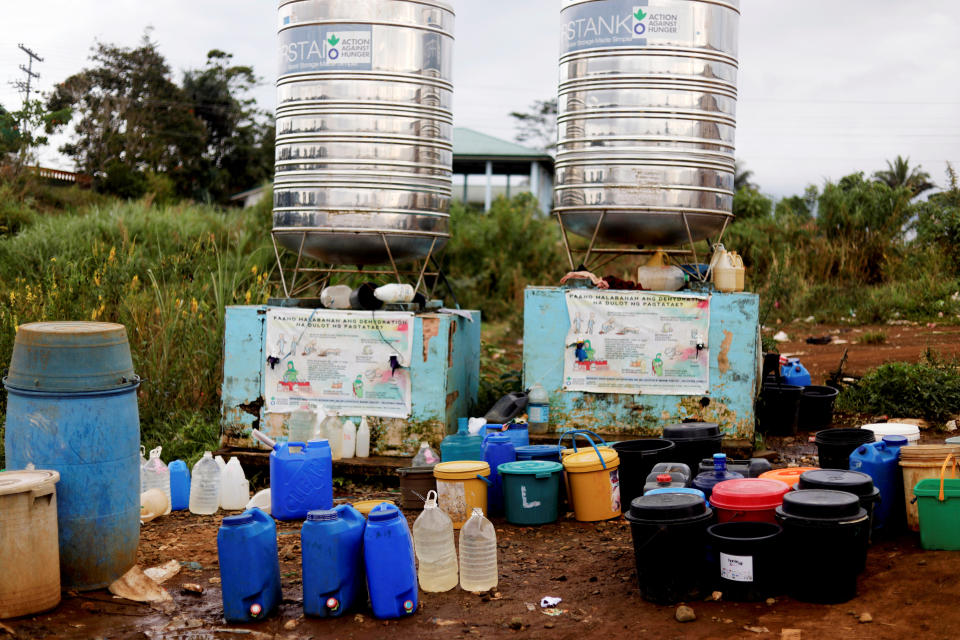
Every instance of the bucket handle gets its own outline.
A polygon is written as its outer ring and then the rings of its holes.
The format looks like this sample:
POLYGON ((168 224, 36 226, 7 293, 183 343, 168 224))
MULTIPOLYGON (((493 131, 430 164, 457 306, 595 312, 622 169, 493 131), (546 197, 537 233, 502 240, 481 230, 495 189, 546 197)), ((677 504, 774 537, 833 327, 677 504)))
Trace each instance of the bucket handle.
POLYGON ((486 477, 479 474, 478 475, 477 473, 476 478, 483 481, 488 487, 492 486, 493 482, 489 479, 486 477))
POLYGON ((947 455, 941 468, 940 477, 940 487, 938 499, 940 503, 945 501, 944 490, 944 484, 946 469, 949 463, 953 463, 951 466, 951 479, 956 478, 956 469, 960 464, 954 457, 954 454, 951 453, 947 455))
POLYGON ((573 445, 574 452, 577 452, 576 441, 576 435, 581 435, 585 437, 595 452, 604 470, 606 470, 607 466, 603 457, 600 453, 593 439, 595 437, 602 445, 606 445, 605 440, 597 434, 588 430, 572 430, 562 433, 558 442, 558 446, 562 441, 563 437, 569 434, 573 445))

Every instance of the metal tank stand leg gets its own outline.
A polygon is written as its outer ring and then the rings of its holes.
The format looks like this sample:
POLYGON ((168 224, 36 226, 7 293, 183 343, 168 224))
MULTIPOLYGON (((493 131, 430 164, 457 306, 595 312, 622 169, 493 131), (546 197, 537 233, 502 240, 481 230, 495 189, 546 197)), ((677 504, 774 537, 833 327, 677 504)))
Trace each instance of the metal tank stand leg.
POLYGON ((423 266, 420 270, 417 282, 414 288, 416 292, 419 291, 422 282, 426 273, 429 263, 429 259, 433 252, 436 242, 436 238, 434 238, 431 243, 430 248, 424 260, 423 266))
POLYGON ((557 215, 558 220, 561 230, 561 234, 563 242, 567 255, 571 272, 575 269, 575 266, 572 253, 568 241, 566 229, 563 222, 562 216, 558 210, 557 215))
MULTIPOLYGON (((729 223, 730 218, 725 217, 720 233, 716 241, 714 242, 707 240, 709 247, 712 249, 715 244, 719 244, 721 242, 726 229, 729 223)), ((703 279, 704 283, 705 282, 709 281, 713 268, 713 262, 711 259, 711 263, 708 266, 707 272, 703 279)))
POLYGON ((583 260, 583 263, 585 267, 589 264, 589 260, 594 247, 599 230, 601 227, 607 211, 602 211, 592 234, 590 242, 583 260))
POLYGON ((290 294, 283 271, 283 266, 279 254, 275 234, 271 232, 271 237, 274 251, 277 262, 277 267, 280 275, 281 283, 286 298, 290 298, 290 294))
MULTIPOLYGON (((691 231, 687 219, 686 212, 681 212, 681 216, 684 223, 694 260, 694 264, 699 264, 699 261, 694 241, 693 240, 691 231)), ((699 268, 697 268, 698 272, 699 274, 699 268)))

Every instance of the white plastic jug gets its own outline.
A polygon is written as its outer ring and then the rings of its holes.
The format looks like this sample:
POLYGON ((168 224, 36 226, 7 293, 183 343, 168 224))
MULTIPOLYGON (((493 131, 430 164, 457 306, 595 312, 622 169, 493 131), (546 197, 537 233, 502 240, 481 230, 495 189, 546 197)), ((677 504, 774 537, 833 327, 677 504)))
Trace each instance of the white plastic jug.
POLYGON ((392 283, 378 287, 374 291, 374 297, 386 303, 391 303, 410 302, 414 299, 415 291, 413 287, 408 284, 392 283))
POLYGON ((316 416, 315 412, 306 407, 302 407, 290 413, 287 423, 288 427, 288 440, 291 442, 300 442, 305 443, 312 439, 315 429, 316 416))
POLYGON ((336 285, 324 288, 321 292, 320 297, 321 304, 326 308, 331 309, 350 309, 351 307, 349 298, 352 290, 348 285, 336 285))
POLYGON ((321 436, 328 440, 331 450, 332 459, 337 460, 342 458, 343 433, 343 426, 341 421, 336 414, 330 413, 323 421, 321 427, 321 436))
POLYGON ((712 275, 712 279, 715 287, 718 291, 725 292, 733 292, 737 291, 737 267, 729 252, 727 252, 722 244, 716 244, 714 247, 714 253, 711 261, 712 275))
POLYGON ((730 251, 730 257, 731 261, 734 266, 736 278, 736 291, 743 291, 745 288, 745 267, 741 256, 736 252, 730 251))
POLYGON ((678 267, 666 263, 666 255, 661 249, 652 255, 644 266, 638 267, 637 276, 637 282, 645 289, 655 291, 675 291, 681 289, 688 280, 688 276, 678 267))
POLYGON ((243 510, 250 498, 249 482, 246 478, 238 457, 233 457, 226 465, 221 477, 220 486, 220 507, 226 510, 243 510))
POLYGON ((169 471, 167 466, 160 458, 162 447, 156 447, 150 451, 148 462, 142 467, 143 473, 143 483, 141 489, 145 492, 151 489, 159 489, 166 495, 167 501, 167 509, 164 514, 169 513, 170 494, 169 471))
POLYGON ((413 540, 415 552, 418 562, 418 576, 421 589, 426 592, 445 592, 457 586, 459 580, 457 552, 454 541, 453 523, 449 516, 437 506, 437 492, 432 490, 428 492, 423 511, 416 519, 413 526, 413 540))
POLYGON ((141 523, 147 523, 160 516, 170 513, 170 500, 160 489, 152 488, 142 493, 140 498, 141 506, 140 519, 141 523))
POLYGON ((210 515, 217 512, 219 505, 220 481, 220 470, 217 461, 213 459, 211 452, 207 451, 203 456, 192 468, 189 507, 191 513, 202 515, 210 515))
POLYGON ((357 435, 357 428, 351 420, 347 420, 343 423, 342 436, 342 456, 344 459, 353 458, 355 454, 356 441, 357 435))
POLYGON ((471 516, 463 526, 460 533, 459 566, 461 588, 467 591, 476 592, 488 591, 498 585, 497 550, 496 533, 493 525, 483 514, 483 509, 475 507, 471 516))
POLYGON ((427 442, 420 442, 420 447, 417 453, 412 460, 411 466, 415 467, 428 466, 433 465, 440 462, 440 458, 427 442))
POLYGON ((356 437, 356 457, 361 458, 369 457, 370 439, 370 430, 366 416, 362 416, 356 437))
POLYGON ((144 490, 145 473, 144 466, 147 462, 147 459, 145 457, 145 446, 140 444, 140 460, 139 464, 140 468, 140 490, 141 494, 144 490))

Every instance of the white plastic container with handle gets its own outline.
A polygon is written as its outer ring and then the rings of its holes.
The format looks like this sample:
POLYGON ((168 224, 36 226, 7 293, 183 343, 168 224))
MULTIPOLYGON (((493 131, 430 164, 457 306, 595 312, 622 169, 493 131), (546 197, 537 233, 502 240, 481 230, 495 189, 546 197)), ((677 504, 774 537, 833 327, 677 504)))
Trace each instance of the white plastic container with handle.
POLYGON ((356 437, 356 457, 361 458, 369 457, 370 449, 370 428, 366 416, 362 416, 356 437))
POLYGON ((219 506, 220 480, 220 468, 208 450, 192 469, 189 508, 190 512, 199 515, 211 515, 217 512, 219 506))
POLYGON ((226 510, 243 510, 250 498, 249 484, 238 458, 233 456, 229 461, 222 473, 220 487, 220 507, 226 510))
POLYGON ((427 495, 423 510, 414 522, 413 529, 413 542, 418 564, 418 576, 421 589, 426 592, 445 592, 457 586, 459 580, 457 553, 454 541, 453 523, 449 516, 437 506, 437 491, 430 490, 427 495))
POLYGON ((342 458, 346 459, 354 457, 356 444, 357 432, 356 425, 349 419, 343 423, 342 438, 342 458))
POLYGON ((461 529, 459 555, 460 585, 462 589, 472 592, 480 592, 487 591, 497 586, 498 580, 497 546, 495 529, 491 522, 484 516, 482 508, 476 507, 467 521, 461 529))

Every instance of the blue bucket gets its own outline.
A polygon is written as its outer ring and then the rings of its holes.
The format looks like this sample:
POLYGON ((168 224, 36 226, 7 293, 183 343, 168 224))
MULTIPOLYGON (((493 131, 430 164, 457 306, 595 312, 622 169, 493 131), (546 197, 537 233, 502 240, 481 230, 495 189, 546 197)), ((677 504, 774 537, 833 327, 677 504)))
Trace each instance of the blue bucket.
POLYGON ((532 445, 517 447, 516 452, 517 461, 524 461, 529 460, 540 461, 561 462, 561 452, 566 448, 560 445, 553 445, 541 444, 539 445, 532 445))

